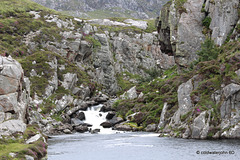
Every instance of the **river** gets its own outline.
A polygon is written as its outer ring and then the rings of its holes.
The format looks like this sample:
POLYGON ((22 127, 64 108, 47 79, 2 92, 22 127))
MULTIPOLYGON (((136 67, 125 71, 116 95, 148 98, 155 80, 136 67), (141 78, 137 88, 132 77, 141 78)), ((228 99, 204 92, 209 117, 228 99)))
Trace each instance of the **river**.
POLYGON ((143 133, 139 132, 137 133, 133 132, 131 133, 105 134, 92 134, 88 133, 80 134, 78 133, 70 135, 66 135, 54 136, 49 140, 48 157, 49 160, 176 160, 180 159, 189 160, 227 160, 225 159, 234 160, 240 160, 240 140, 216 140, 212 141, 208 140, 176 139, 177 138, 160 138, 157 134, 143 133))
POLYGON ((85 123, 93 124, 92 129, 98 128, 102 131, 98 134, 82 133, 78 133, 67 135, 52 136, 49 140, 48 156, 48 160, 179 160, 218 160, 240 160, 240 140, 198 140, 188 139, 166 138, 161 138, 155 133, 133 132, 120 132, 109 129, 105 129, 99 125, 106 120, 106 113, 100 112, 101 105, 89 107, 87 111, 84 111, 86 118, 85 123))

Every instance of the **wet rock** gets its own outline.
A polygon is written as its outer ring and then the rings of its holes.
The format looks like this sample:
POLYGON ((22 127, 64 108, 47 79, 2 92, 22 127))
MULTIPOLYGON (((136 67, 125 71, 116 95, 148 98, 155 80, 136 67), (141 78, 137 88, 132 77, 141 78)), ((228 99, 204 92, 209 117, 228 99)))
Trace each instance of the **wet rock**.
POLYGON ((86 119, 84 112, 78 112, 75 118, 78 118, 80 121, 81 119, 81 121, 86 119))
POLYGON ((86 126, 79 125, 81 126, 76 126, 74 129, 78 132, 83 133, 88 131, 88 127, 86 126))
POLYGON ((108 128, 112 127, 112 123, 108 121, 106 121, 100 124, 100 126, 102 126, 104 128, 108 128))
POLYGON ((118 124, 124 121, 123 118, 115 116, 110 120, 108 121, 113 125, 118 124))
POLYGON ((114 129, 121 131, 130 131, 133 129, 128 125, 122 124, 118 124, 114 126, 114 129))
POLYGON ((75 126, 83 124, 84 122, 77 118, 72 118, 71 121, 72 126, 73 125, 77 125, 75 126))
POLYGON ((110 105, 103 105, 100 110, 100 112, 107 112, 112 111, 112 109, 110 105))
POLYGON ((109 111, 106 117, 107 120, 109 120, 113 118, 116 114, 114 111, 109 111))
POLYGON ((93 129, 95 130, 91 130, 91 134, 95 134, 100 132, 100 129, 93 129))
POLYGON ((68 134, 72 134, 71 130, 67 129, 65 129, 64 128, 63 133, 68 134))

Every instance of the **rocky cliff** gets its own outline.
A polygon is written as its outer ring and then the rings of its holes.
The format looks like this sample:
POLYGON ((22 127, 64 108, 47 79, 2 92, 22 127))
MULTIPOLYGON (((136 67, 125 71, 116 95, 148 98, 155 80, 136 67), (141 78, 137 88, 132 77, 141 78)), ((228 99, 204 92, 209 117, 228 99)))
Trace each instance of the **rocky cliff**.
POLYGON ((55 10, 59 11, 63 11, 77 17, 86 18, 100 18, 121 17, 144 19, 155 18, 158 14, 161 7, 161 6, 167 2, 167 0, 97 0, 93 1, 79 0, 33 0, 36 2, 49 8, 55 9, 55 10))
POLYGON ((198 57, 196 53, 201 47, 201 43, 208 37, 214 40, 215 43, 220 46, 224 43, 231 34, 238 21, 239 4, 238 0, 225 1, 215 0, 217 1, 205 0, 188 0, 182 1, 178 0, 174 0, 167 3, 163 8, 160 13, 159 21, 158 26, 159 38, 162 52, 175 56, 176 62, 178 64, 184 66, 191 63, 192 61, 197 60, 198 57))
MULTIPOLYGON (((83 118, 82 111, 93 105, 103 104, 101 111, 109 112, 107 121, 101 124, 105 127, 113 127, 118 130, 149 131, 157 131, 163 136, 203 139, 210 138, 239 138, 239 98, 240 89, 239 26, 239 2, 224 3, 226 1, 172 1, 165 5, 157 22, 157 29, 154 20, 136 20, 124 18, 118 18, 83 20, 63 15, 55 11, 46 8, 28 0, 19 1, 12 0, 10 1, 1 1, 0 6, 6 6, 1 10, 0 23, 0 48, 1 52, 0 65, 0 133, 4 145, 9 144, 8 140, 14 137, 17 144, 34 143, 37 147, 30 148, 28 155, 39 157, 46 155, 44 139, 39 129, 48 134, 58 134, 88 131, 88 124, 82 123, 83 118)), ((7 148, 2 156, 10 156, 7 148)), ((23 152, 19 156, 27 154, 23 152)), ((28 148, 24 145, 24 149, 28 148)))

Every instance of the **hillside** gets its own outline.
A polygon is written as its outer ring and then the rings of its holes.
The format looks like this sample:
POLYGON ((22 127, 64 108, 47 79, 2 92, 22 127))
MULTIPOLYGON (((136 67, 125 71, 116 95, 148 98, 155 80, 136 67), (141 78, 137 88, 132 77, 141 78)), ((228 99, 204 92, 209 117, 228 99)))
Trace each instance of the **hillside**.
POLYGON ((66 13, 70 15, 82 18, 99 18, 122 17, 131 18, 142 19, 148 19, 157 17, 162 6, 164 4, 168 1, 166 0, 97 0, 93 1, 77 0, 33 0, 36 2, 42 5, 52 9, 66 13))
POLYGON ((228 2, 217 0, 215 4, 211 1, 193 0, 184 1, 174 0, 164 5, 158 20, 141 20, 125 18, 93 19, 81 19, 72 17, 44 7, 29 0, 1 0, 0 5, 0 122, 0 157, 4 159, 33 157, 39 159, 46 155, 46 143, 47 135, 79 133, 90 131, 88 124, 83 123, 82 112, 87 110, 90 106, 102 104, 101 111, 106 112, 112 116, 101 125, 124 131, 144 131, 157 132, 162 136, 199 139, 224 138, 239 138, 240 128, 240 53, 239 0, 232 0, 228 2))

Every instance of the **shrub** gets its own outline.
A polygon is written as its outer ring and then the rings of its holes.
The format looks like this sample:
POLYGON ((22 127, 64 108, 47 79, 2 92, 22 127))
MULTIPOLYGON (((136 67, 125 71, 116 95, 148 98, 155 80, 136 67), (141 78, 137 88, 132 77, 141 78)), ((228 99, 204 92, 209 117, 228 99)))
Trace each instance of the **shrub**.
POLYGON ((220 49, 215 45, 214 41, 208 38, 207 38, 203 44, 202 42, 201 49, 201 50, 196 53, 199 55, 199 61, 206 61, 213 60, 217 58, 219 53, 220 53, 220 49))

